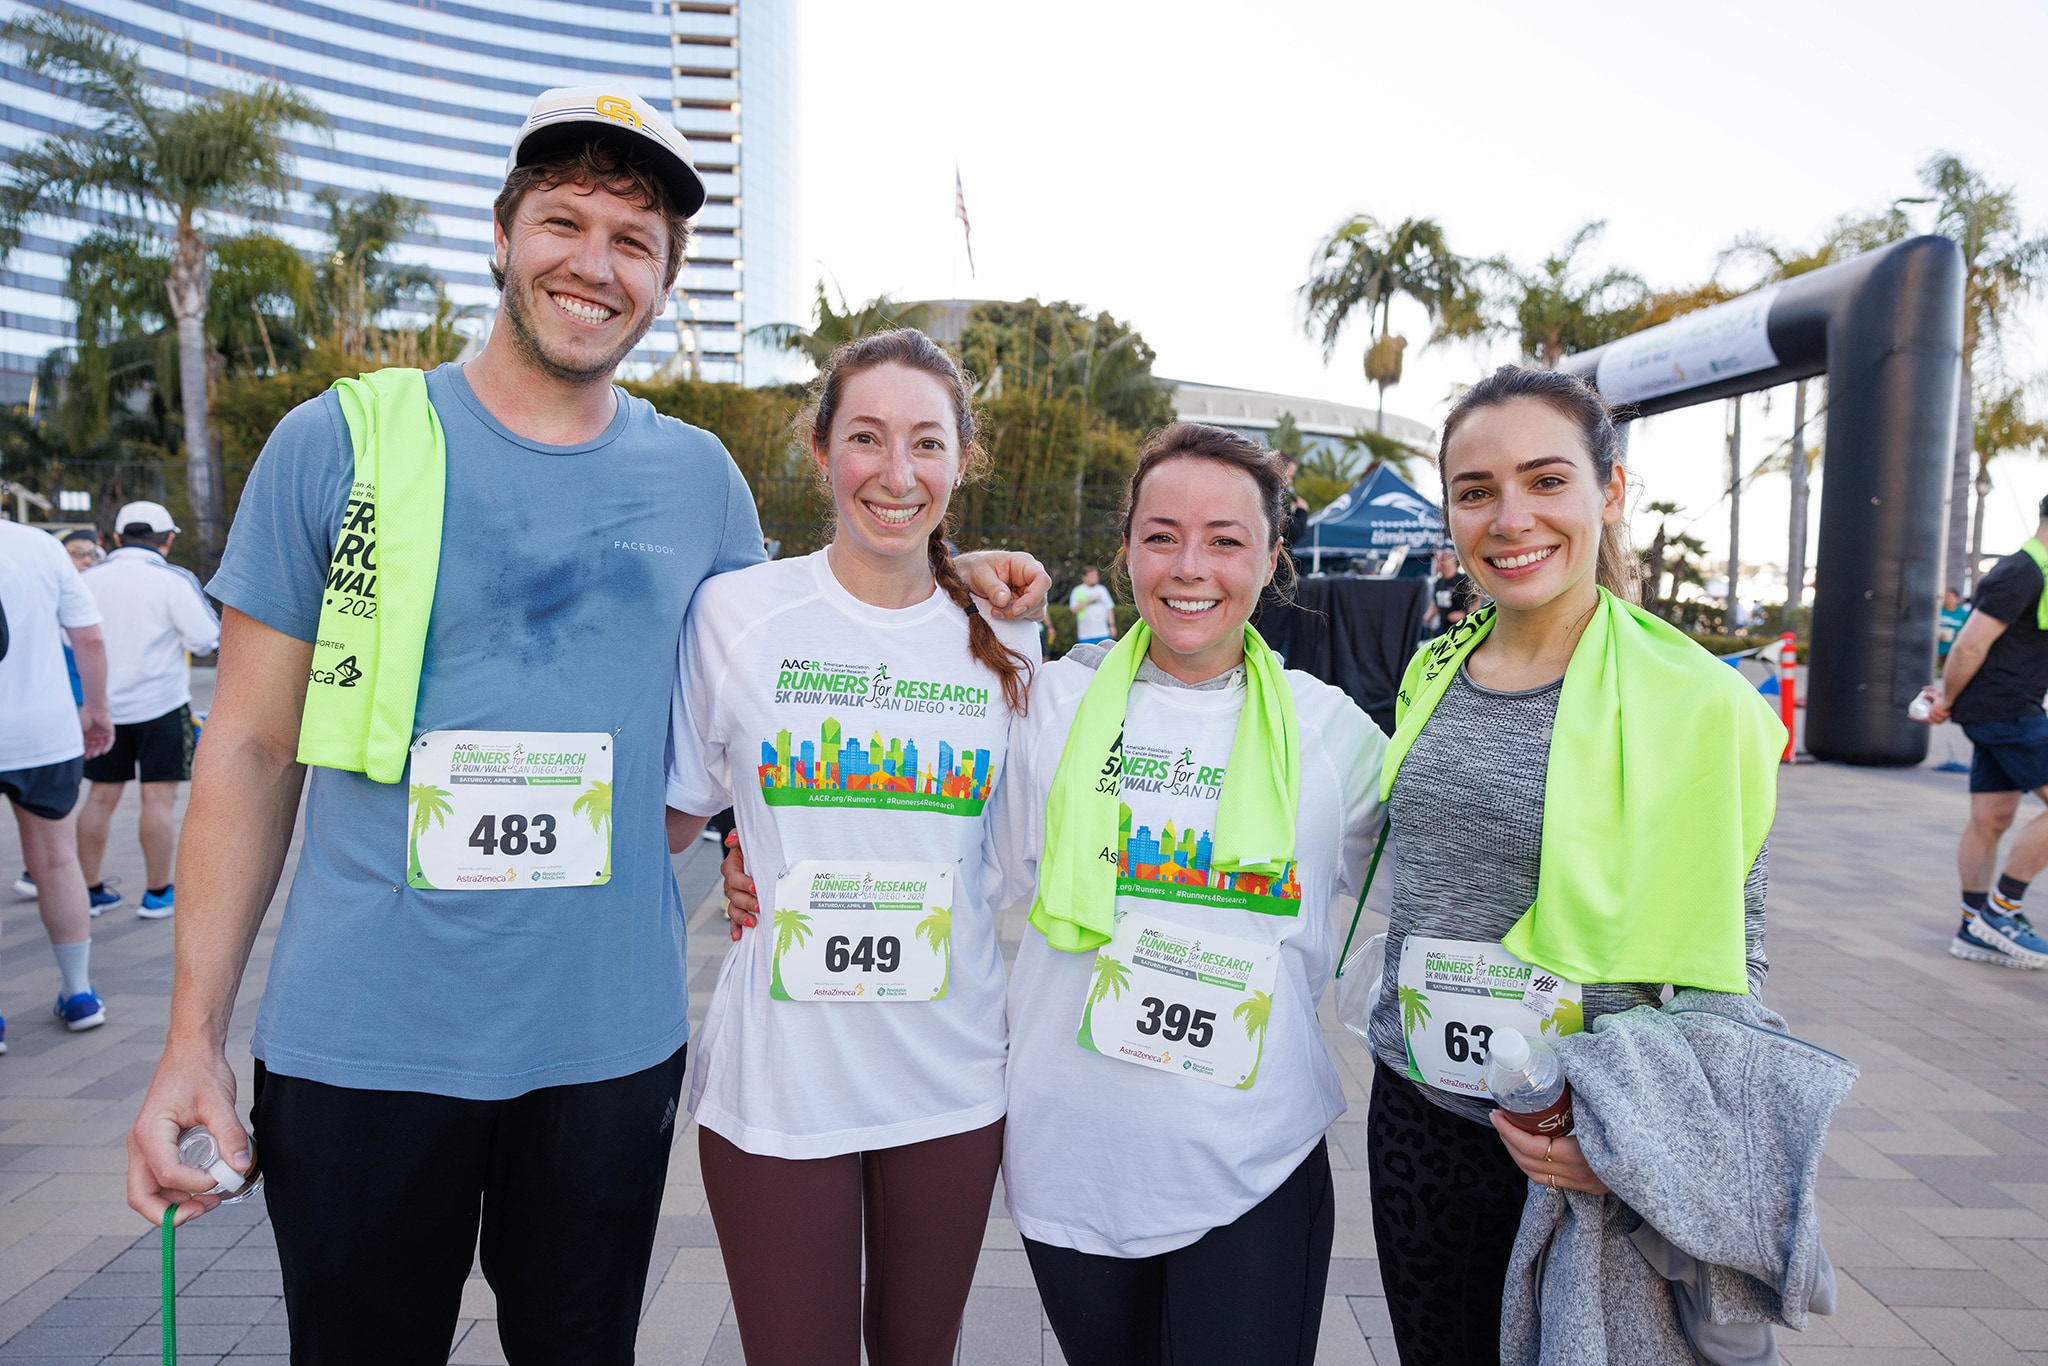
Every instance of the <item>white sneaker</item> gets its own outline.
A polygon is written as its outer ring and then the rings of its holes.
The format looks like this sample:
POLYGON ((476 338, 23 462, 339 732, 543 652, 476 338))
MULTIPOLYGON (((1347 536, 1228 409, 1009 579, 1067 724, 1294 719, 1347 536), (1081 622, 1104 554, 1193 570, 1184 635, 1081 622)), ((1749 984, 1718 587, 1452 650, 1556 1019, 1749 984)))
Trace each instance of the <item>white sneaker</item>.
POLYGON ((37 897, 38 891, 29 873, 25 869, 12 884, 12 891, 17 898, 24 899, 33 899, 37 897))

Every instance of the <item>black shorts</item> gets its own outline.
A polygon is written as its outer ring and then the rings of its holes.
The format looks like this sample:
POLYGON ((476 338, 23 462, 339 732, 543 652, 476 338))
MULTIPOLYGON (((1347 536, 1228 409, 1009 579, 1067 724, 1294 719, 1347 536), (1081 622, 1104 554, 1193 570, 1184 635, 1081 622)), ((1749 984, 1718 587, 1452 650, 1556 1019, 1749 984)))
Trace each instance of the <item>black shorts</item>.
POLYGON ((84 777, 96 783, 123 783, 136 778, 139 766, 141 782, 183 782, 191 778, 194 737, 190 708, 188 703, 167 714, 144 722, 116 725, 112 748, 104 754, 84 762, 84 777))
POLYGON ((20 770, 0 771, 0 790, 11 802, 39 818, 55 821, 68 815, 77 801, 81 778, 82 758, 73 758, 58 763, 20 770))
POLYGON ((1964 724, 1963 731, 1975 747, 1968 791, 1981 793, 2038 791, 2048 786, 2048 715, 2035 714, 2021 719, 1964 724))

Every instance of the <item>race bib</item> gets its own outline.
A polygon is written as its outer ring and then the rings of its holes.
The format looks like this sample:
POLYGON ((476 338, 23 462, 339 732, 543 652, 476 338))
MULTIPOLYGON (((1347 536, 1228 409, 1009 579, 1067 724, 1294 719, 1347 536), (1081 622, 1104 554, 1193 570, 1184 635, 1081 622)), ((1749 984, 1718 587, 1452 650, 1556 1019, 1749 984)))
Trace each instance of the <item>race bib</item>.
POLYGON ((1241 1090, 1254 1085, 1273 1004, 1277 975, 1278 947, 1196 930, 1136 909, 1118 913, 1112 941, 1099 949, 1076 1040, 1081 1047, 1128 1062, 1241 1090))
POLYGON ((949 863, 804 860, 777 879, 773 914, 768 930, 774 936, 770 994, 777 1001, 834 1002, 922 1002, 945 998, 949 981, 954 865, 949 863))
POLYGON ((600 885, 610 880, 614 738, 605 732, 505 732, 464 730, 427 732, 412 744, 408 795, 408 883, 416 889, 499 890, 600 885))
POLYGON ((1478 1097, 1487 1095, 1484 1072, 1492 1034, 1501 1027, 1513 1027, 1527 1036, 1556 1037, 1582 1029, 1582 987, 1523 962, 1496 942, 1466 941, 1409 936, 1404 942, 1398 974, 1398 1005, 1412 1080, 1443 1090, 1478 1097))

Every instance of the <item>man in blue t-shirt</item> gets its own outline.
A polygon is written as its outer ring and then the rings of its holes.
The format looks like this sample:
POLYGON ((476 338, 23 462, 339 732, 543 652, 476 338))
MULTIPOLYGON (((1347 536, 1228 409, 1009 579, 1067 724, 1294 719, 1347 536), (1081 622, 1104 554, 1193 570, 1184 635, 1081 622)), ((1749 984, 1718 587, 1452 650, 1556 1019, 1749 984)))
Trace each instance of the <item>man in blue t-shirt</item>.
POLYGON ((2048 945, 2021 910, 2029 883, 2048 867, 2048 812, 2040 813, 2020 830, 1999 871, 1999 845, 2015 820, 2023 795, 2030 791, 2048 803, 2048 719, 2042 704, 2048 689, 2048 630, 2042 629, 2043 561, 2048 559, 2048 498, 2041 500, 2036 536, 2021 550, 2002 558, 1974 589, 1973 610, 1946 654, 1941 682, 1935 686, 1930 721, 1955 720, 1975 747, 1970 779, 1970 816, 1957 848, 1963 907, 1961 925, 1949 945, 1952 956, 2027 970, 2048 966, 2048 945))
MULTIPOLYGON (((297 1362, 445 1360, 474 1252, 497 1295, 499 1334, 512 1361, 630 1362, 683 1080, 687 1021, 684 912, 667 855, 698 832, 665 824, 664 749, 677 643, 691 597, 702 578, 763 559, 763 540, 749 489, 719 442, 613 387, 612 376, 662 310, 705 190, 668 118, 622 87, 544 92, 519 133, 493 216, 501 310, 481 355, 429 373, 425 390, 446 441, 445 509, 405 773, 395 784, 329 766, 311 769, 304 840, 256 1023, 253 1119, 297 1362)), ((129 1203, 155 1222, 172 1201, 194 1214, 217 1205, 214 1176, 179 1164, 179 1130, 204 1123, 237 1173, 253 1161, 224 1044, 237 987, 290 845, 305 770, 296 759, 315 648, 335 600, 393 604, 407 584, 377 584, 376 521, 351 494, 357 468, 347 418, 332 392, 291 412, 272 434, 246 486, 212 593, 226 605, 217 692, 197 764, 181 850, 178 960, 165 1053, 129 1139, 129 1203)), ((977 592, 1020 613, 1043 601, 1044 573, 1028 556, 987 556, 965 567, 977 592)))

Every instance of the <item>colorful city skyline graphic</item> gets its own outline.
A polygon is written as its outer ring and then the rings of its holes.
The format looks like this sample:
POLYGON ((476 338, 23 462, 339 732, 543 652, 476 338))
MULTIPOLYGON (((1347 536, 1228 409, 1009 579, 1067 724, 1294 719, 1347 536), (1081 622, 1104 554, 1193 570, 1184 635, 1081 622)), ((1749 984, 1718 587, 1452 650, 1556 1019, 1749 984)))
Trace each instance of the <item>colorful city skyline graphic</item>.
POLYGON ((1127 803, 1121 806, 1118 834, 1118 894, 1197 905, 1248 910, 1262 914, 1297 915, 1301 899, 1297 862, 1288 861, 1277 876, 1218 871, 1211 866, 1213 839, 1206 829, 1197 835, 1192 828, 1177 832, 1170 819, 1155 838, 1149 825, 1133 825, 1134 816, 1127 803))
POLYGON ((892 737, 885 742, 877 730, 864 747, 857 736, 845 737, 837 720, 828 716, 821 724, 818 739, 796 742, 787 728, 761 743, 758 777, 768 806, 814 805, 933 811, 976 817, 982 811, 992 787, 991 752, 985 748, 956 750, 950 742, 939 741, 935 763, 925 768, 915 738, 892 737))

